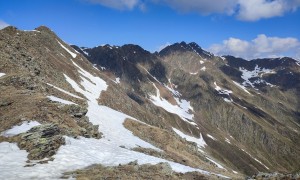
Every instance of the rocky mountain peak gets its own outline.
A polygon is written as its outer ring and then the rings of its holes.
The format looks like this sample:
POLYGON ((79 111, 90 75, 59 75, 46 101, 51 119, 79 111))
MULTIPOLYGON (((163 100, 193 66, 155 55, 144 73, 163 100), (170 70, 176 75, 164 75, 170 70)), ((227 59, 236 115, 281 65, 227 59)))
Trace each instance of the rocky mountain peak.
POLYGON ((177 53, 190 52, 195 53, 203 58, 211 58, 213 55, 210 53, 204 50, 196 43, 195 42, 187 43, 183 41, 182 42, 173 44, 169 46, 168 46, 159 52, 159 55, 162 56, 166 56, 172 53, 179 52, 177 53))
POLYGON ((1 31, 7 34, 13 35, 14 34, 19 30, 15 27, 13 26, 8 26, 3 29, 1 31))
POLYGON ((49 28, 46 26, 40 26, 36 28, 35 29, 35 30, 45 32, 53 33, 53 31, 49 28))

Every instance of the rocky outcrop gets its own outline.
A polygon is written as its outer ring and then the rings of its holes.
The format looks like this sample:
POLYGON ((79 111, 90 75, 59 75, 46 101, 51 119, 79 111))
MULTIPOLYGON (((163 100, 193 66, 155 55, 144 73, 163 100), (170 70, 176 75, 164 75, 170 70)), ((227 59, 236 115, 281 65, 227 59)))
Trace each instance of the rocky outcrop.
POLYGON ((46 158, 48 158, 54 155, 60 146, 65 144, 65 140, 60 133, 61 131, 57 124, 45 124, 38 126, 34 127, 27 132, 23 134, 19 135, 21 136, 21 140, 18 144, 21 149, 25 149, 29 154, 28 153, 28 158, 31 160, 38 160, 46 158))
POLYGON ((288 174, 284 174, 276 172, 274 173, 263 173, 261 172, 257 174, 252 176, 253 177, 247 177, 246 180, 300 180, 300 173, 288 174))
MULTIPOLYGON (((135 161, 124 165, 120 165, 115 167, 105 167, 101 165, 96 165, 89 167, 85 169, 72 172, 65 173, 64 178, 75 177, 78 179, 94 179, 92 180, 101 179, 126 179, 130 180, 141 179, 154 179, 152 180, 171 179, 178 180, 187 179, 185 180, 191 179, 204 180, 208 178, 198 172, 180 173, 174 172, 168 163, 161 163, 154 165, 149 164, 139 165, 137 161, 135 161)), ((217 177, 211 177, 208 179, 217 179, 217 177)))

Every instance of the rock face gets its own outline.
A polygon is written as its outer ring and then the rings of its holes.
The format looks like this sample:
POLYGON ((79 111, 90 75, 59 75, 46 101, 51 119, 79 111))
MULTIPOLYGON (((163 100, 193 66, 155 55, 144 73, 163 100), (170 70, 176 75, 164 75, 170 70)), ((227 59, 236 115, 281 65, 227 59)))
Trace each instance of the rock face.
POLYGON ((48 158, 54 155, 60 146, 65 144, 65 140, 60 134, 60 130, 58 126, 54 124, 44 124, 33 128, 27 132, 21 135, 21 141, 19 142, 19 146, 21 149, 25 149, 29 153, 28 158, 32 160, 37 160, 41 159, 48 158))
POLYGON ((245 179, 250 180, 254 179, 259 180, 265 180, 269 179, 280 180, 284 179, 287 180, 298 180, 300 179, 300 175, 299 173, 293 174, 283 174, 275 172, 276 173, 260 173, 262 172, 259 173, 256 175, 251 176, 253 177, 248 177, 245 179))

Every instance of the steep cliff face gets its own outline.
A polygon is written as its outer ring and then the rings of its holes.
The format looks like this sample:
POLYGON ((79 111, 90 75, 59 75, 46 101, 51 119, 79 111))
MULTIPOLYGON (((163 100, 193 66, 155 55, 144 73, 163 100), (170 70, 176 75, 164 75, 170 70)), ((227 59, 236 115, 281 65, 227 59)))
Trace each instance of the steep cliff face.
MULTIPOLYGON (((151 86, 156 85, 161 99, 180 106, 180 100, 186 100, 192 108, 188 111, 193 115, 192 121, 195 125, 178 124, 175 117, 169 119, 168 124, 175 125, 187 134, 191 134, 198 138, 200 133, 208 145, 204 151, 228 167, 235 168, 248 175, 263 171, 267 172, 274 171, 291 172, 299 169, 299 131, 299 79, 299 62, 290 58, 264 59, 258 59, 250 61, 229 56, 219 57, 205 51, 201 47, 194 43, 189 44, 182 42, 167 47, 160 52, 148 56, 143 63, 147 65, 139 69, 140 72, 150 76, 146 81, 140 82, 133 79, 128 80, 141 85, 140 92, 134 92, 135 97, 139 97, 140 102, 148 102, 139 104, 139 108, 151 111, 153 104, 168 112, 168 109, 153 101, 151 105, 146 105, 153 96, 154 90, 151 86), (162 69, 165 79, 149 70, 154 67, 151 61, 160 62, 158 70, 162 69), (174 101, 174 97, 180 99, 174 101)), ((95 58, 105 67, 102 59, 92 56, 87 58, 95 63, 95 58)), ((119 61, 113 58, 109 60, 113 62, 119 61)), ((144 55, 137 52, 138 57, 144 55)), ((165 114, 160 111, 157 115, 165 114)), ((163 119, 168 119, 163 115, 163 119)), ((118 108, 125 109, 123 106, 118 108)), ((136 53, 129 51, 128 53, 136 53)), ((104 57, 112 53, 110 52, 104 57)))

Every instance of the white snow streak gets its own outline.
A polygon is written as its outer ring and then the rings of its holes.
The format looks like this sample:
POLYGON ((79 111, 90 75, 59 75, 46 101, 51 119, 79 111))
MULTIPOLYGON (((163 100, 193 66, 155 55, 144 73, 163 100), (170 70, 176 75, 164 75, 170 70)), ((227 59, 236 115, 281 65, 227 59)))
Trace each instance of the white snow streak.
MULTIPOLYGON (((174 85, 171 81, 171 79, 168 79, 168 81, 171 87, 168 86, 164 84, 165 87, 175 96, 180 97, 181 95, 181 93, 180 92, 175 90, 173 87, 174 85)), ((175 87, 176 89, 176 86, 175 87)))
POLYGON ((223 99, 224 101, 228 103, 232 103, 234 101, 232 99, 224 98, 223 99))
POLYGON ((251 95, 251 93, 247 90, 245 86, 243 86, 238 83, 234 81, 233 82, 234 84, 243 90, 247 93, 251 95))
POLYGON ((77 104, 70 101, 66 100, 53 96, 47 96, 47 98, 48 98, 52 101, 57 102, 68 105, 72 105, 72 104, 76 105, 77 104))
POLYGON ((24 122, 20 125, 13 126, 11 129, 7 130, 0 134, 3 136, 7 137, 11 137, 25 132, 29 130, 33 127, 40 125, 40 123, 35 121, 26 121, 24 122))
POLYGON ((227 138, 226 137, 225 141, 230 144, 231 144, 230 140, 227 138))
POLYGON ((4 73, 0 73, 0 77, 5 76, 3 75, 7 75, 4 73))
POLYGON ((76 58, 77 54, 72 52, 61 43, 59 43, 61 42, 57 40, 57 41, 63 49, 64 49, 74 58, 76 58))
POLYGON ((66 94, 76 98, 79 99, 84 99, 80 97, 69 92, 64 90, 49 83, 46 84, 66 94))
POLYGON ((215 164, 218 168, 226 170, 223 166, 212 159, 207 157, 206 157, 208 160, 215 164))
POLYGON ((240 149, 243 151, 256 161, 262 165, 267 169, 269 170, 269 168, 264 164, 260 161, 254 157, 249 153, 243 149, 240 149))
POLYGON ((232 93, 232 91, 231 90, 223 89, 222 88, 218 86, 216 82, 214 82, 215 88, 215 90, 219 92, 219 94, 223 94, 228 95, 232 93))
POLYGON ((217 139, 209 134, 207 134, 208 137, 215 141, 217 140, 217 139))
POLYGON ((203 138, 201 132, 200 134, 200 138, 196 138, 185 134, 179 130, 175 128, 172 128, 174 132, 184 139, 186 139, 188 141, 193 142, 197 144, 198 148, 205 148, 206 145, 207 147, 207 145, 203 138))

